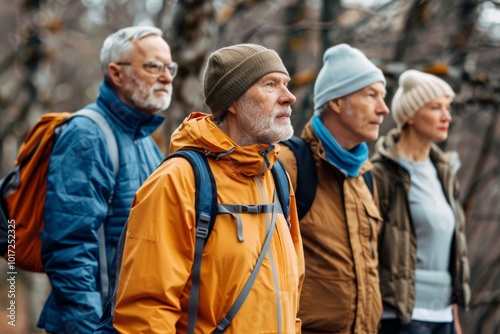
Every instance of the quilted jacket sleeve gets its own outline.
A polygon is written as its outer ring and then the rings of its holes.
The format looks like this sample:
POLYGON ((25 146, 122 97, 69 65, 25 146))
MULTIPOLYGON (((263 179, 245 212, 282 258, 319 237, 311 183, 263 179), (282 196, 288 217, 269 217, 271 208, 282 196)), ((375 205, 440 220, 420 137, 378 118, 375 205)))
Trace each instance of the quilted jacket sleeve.
POLYGON ((106 218, 108 207, 107 202, 114 185, 114 177, 112 163, 107 152, 106 142, 100 129, 91 121, 82 117, 69 123, 58 138, 50 160, 47 184, 47 194, 44 213, 45 225, 42 234, 42 260, 51 283, 52 291, 44 307, 38 325, 44 327, 47 332, 66 332, 69 328, 74 332, 91 333, 97 324, 102 312, 102 305, 98 276, 98 243, 97 230, 106 218))

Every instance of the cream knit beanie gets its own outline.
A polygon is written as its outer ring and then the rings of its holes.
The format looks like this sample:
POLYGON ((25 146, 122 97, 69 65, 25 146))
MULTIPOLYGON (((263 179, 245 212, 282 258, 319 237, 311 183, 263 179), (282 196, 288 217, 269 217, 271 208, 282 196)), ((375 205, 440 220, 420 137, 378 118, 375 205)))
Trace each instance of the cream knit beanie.
POLYGON ((456 95, 450 85, 443 80, 433 75, 414 70, 407 70, 400 75, 399 80, 399 86, 393 98, 391 110, 393 118, 398 126, 401 127, 418 111, 428 103, 436 98, 445 96, 453 98, 456 95))

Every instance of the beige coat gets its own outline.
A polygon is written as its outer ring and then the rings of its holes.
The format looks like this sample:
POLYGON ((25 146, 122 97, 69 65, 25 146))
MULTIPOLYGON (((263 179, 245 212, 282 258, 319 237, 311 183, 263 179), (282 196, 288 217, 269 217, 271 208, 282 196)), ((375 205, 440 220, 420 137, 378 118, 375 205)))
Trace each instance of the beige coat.
MULTIPOLYGON (((316 161, 318 176, 318 183, 316 197, 309 212, 300 222, 301 235, 303 240, 306 272, 300 303, 299 316, 303 322, 302 333, 377 333, 382 310, 377 263, 377 235, 381 219, 378 209, 362 174, 371 168, 369 161, 363 165, 359 176, 354 178, 346 178, 344 174, 326 160, 324 149, 308 123, 302 135, 310 145, 316 161)), ((290 175, 294 188, 296 188, 297 169, 296 160, 289 148, 281 144, 280 158, 290 175)))

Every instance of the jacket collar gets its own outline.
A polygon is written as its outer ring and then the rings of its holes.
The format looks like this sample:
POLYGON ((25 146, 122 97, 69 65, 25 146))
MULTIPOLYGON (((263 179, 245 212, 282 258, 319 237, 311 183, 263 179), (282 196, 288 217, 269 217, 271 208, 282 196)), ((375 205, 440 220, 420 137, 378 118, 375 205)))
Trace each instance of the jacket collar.
POLYGON ((396 144, 399 140, 400 133, 399 129, 395 128, 389 131, 385 136, 381 136, 377 141, 375 145, 375 153, 372 158, 372 161, 375 161, 379 160, 383 157, 399 165, 399 157, 398 153, 396 149, 396 144))
MULTIPOLYGON (((380 160, 381 158, 385 158, 399 165, 399 156, 396 148, 396 144, 399 140, 400 136, 400 131, 398 128, 394 128, 387 133, 386 135, 379 138, 375 146, 375 153, 372 158, 373 162, 380 160)), ((436 144, 432 144, 429 155, 432 162, 437 168, 439 173, 443 174, 446 170, 452 168, 455 172, 460 167, 460 163, 457 152, 453 151, 444 153, 436 144)))
POLYGON ((141 138, 149 135, 158 128, 160 124, 164 121, 165 117, 161 115, 149 115, 141 112, 125 104, 109 86, 102 80, 99 87, 99 91, 96 102, 99 107, 107 112, 107 114, 121 130, 127 133, 132 134, 134 138, 141 138))

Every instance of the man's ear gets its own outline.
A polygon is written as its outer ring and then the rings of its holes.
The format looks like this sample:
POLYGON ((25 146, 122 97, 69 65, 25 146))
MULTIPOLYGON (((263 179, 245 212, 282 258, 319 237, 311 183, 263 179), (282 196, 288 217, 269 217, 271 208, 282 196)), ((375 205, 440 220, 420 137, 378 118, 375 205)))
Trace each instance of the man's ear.
POLYGON ((228 107, 227 112, 232 113, 230 114, 236 115, 237 111, 237 107, 236 105, 238 100, 235 101, 228 107))
POLYGON ((121 67, 113 63, 112 63, 108 65, 108 70, 109 76, 115 87, 120 87, 122 86, 122 82, 124 78, 124 74, 122 71, 121 67))
POLYGON ((340 104, 340 99, 333 99, 328 102, 328 105, 331 110, 338 114, 340 114, 341 109, 340 104))

